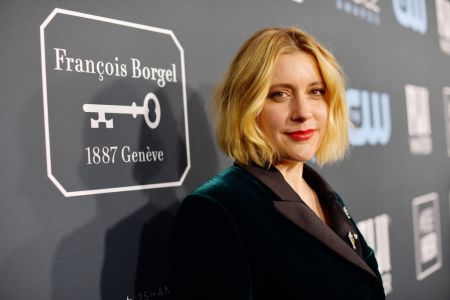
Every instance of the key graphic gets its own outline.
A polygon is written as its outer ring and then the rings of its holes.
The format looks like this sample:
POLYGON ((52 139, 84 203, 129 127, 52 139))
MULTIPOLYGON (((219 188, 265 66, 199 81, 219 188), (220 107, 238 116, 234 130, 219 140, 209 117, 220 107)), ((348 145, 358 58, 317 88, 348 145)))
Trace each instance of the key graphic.
POLYGON ((83 112, 93 113, 97 113, 98 117, 97 119, 91 117, 91 128, 99 128, 99 123, 104 123, 107 128, 113 128, 113 121, 112 117, 109 119, 106 118, 106 114, 127 114, 132 115, 134 119, 139 115, 143 115, 146 123, 149 128, 154 129, 159 125, 161 115, 161 111, 159 101, 155 94, 151 93, 148 93, 145 98, 142 106, 137 106, 134 101, 131 106, 117 105, 93 104, 83 104, 83 112), (155 106, 154 110, 155 116, 155 120, 151 122, 149 115, 150 111, 148 107, 149 101, 153 101, 155 106))

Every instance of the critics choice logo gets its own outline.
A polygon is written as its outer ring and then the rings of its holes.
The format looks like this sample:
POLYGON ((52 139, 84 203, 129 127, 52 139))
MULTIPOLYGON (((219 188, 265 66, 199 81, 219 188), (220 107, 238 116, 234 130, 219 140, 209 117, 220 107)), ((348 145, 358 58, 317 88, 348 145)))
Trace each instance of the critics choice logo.
POLYGON ((429 107, 429 93, 427 88, 413 85, 406 85, 405 88, 406 103, 408 123, 409 142, 411 154, 426 155, 432 153, 432 136, 429 107))
POLYGON ((412 210, 414 233, 416 267, 416 274, 417 280, 422 280, 437 270, 442 266, 441 236, 440 229, 439 204, 438 194, 433 192, 413 199, 412 204, 412 210))
POLYGON ((426 33, 427 29, 427 21, 426 0, 393 0, 392 2, 395 15, 398 22, 404 27, 409 28, 422 34, 426 33))
POLYGON ((445 53, 450 55, 450 1, 446 0, 436 0, 435 6, 436 6, 437 23, 439 38, 439 43, 441 50, 445 53))
POLYGON ((336 8, 349 14, 359 18, 371 24, 380 25, 380 8, 378 0, 336 0, 336 8))
POLYGON ((188 133, 183 49, 172 31, 164 29, 59 9, 55 9, 41 26, 41 51, 47 167, 48 176, 65 196, 74 196, 181 185, 190 167, 189 140, 188 133))
POLYGON ((354 126, 350 128, 350 142, 353 146, 374 145, 379 144, 384 145, 389 142, 391 134, 391 126, 390 103, 389 95, 385 93, 363 91, 365 90, 348 89, 346 94, 347 106, 349 111, 350 119, 354 126))
POLYGON ((388 294, 392 292, 391 258, 390 251, 390 242, 389 233, 390 217, 386 214, 383 214, 358 222, 357 226, 363 235, 368 245, 374 250, 378 263, 379 270, 382 276, 385 293, 388 294))
POLYGON ((443 90, 444 111, 445 126, 446 130, 447 150, 448 155, 450 158, 450 87, 444 87, 443 90))

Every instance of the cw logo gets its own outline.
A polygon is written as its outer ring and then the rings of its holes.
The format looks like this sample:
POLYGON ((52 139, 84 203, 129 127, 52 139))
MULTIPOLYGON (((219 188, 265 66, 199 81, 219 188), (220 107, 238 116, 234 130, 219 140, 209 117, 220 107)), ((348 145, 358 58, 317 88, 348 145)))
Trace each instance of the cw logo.
POLYGON ((402 26, 413 29, 413 30, 423 34, 427 31, 427 23, 426 0, 393 0, 393 4, 394 12, 398 21, 402 26))
POLYGON ((362 146, 366 144, 374 145, 377 144, 385 145, 389 142, 391 134, 391 124, 389 96, 385 93, 381 94, 377 92, 360 91, 355 89, 348 89, 346 94, 348 111, 349 109, 350 118, 355 127, 350 129, 349 133, 350 137, 350 143, 354 146, 362 146))
POLYGON ((436 5, 437 23, 438 31, 440 38, 440 47, 442 51, 450 55, 450 2, 443 0, 436 0, 436 5))

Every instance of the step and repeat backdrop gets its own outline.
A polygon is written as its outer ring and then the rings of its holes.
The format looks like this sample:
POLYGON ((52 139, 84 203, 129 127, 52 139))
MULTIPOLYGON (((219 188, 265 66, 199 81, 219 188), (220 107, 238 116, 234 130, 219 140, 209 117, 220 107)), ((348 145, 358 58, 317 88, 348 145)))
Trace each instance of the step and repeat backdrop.
POLYGON ((241 44, 252 33, 264 27, 297 26, 314 35, 336 55, 348 77, 347 104, 353 126, 350 130, 351 151, 344 161, 318 170, 343 197, 371 247, 375 249, 387 299, 450 299, 450 0, 243 0, 237 1, 165 0, 33 1, 5 1, 0 6, 1 165, 0 170, 0 299, 171 299, 171 290, 167 283, 169 235, 179 203, 190 191, 232 162, 219 151, 215 143, 210 108, 212 90, 241 44))

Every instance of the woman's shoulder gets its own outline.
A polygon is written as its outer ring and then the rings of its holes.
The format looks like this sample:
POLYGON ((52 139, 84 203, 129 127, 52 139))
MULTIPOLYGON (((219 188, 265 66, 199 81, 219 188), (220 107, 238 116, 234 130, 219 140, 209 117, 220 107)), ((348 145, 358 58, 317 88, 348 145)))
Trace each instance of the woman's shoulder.
POLYGON ((248 172, 238 165, 234 164, 220 172, 194 190, 191 195, 203 196, 217 198, 214 196, 223 195, 227 195, 234 194, 240 192, 247 192, 251 189, 252 185, 256 184, 253 177, 248 172))
POLYGON ((181 203, 177 213, 178 219, 183 220, 186 218, 191 219, 191 218, 200 219, 204 217, 214 216, 219 219, 229 218, 231 212, 248 205, 248 201, 241 201, 248 199, 248 192, 252 189, 249 181, 251 175, 237 165, 233 165, 219 173, 198 187, 191 193, 185 197, 181 203))
POLYGON ((235 206, 239 207, 246 206, 253 206, 255 201, 260 202, 266 193, 266 187, 247 171, 236 163, 230 167, 222 171, 194 190, 183 202, 187 202, 194 201, 198 203, 203 202, 213 202, 222 206, 230 208, 235 206))

